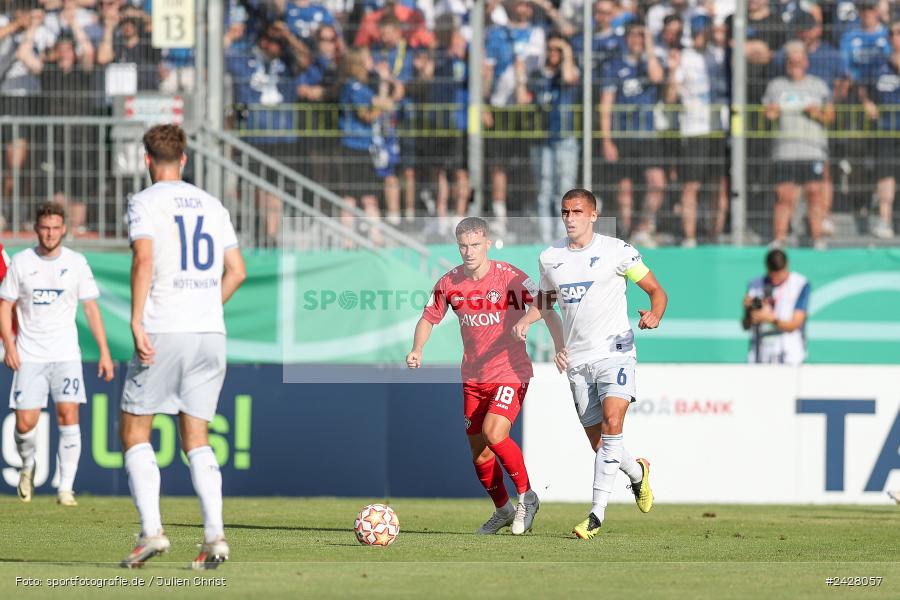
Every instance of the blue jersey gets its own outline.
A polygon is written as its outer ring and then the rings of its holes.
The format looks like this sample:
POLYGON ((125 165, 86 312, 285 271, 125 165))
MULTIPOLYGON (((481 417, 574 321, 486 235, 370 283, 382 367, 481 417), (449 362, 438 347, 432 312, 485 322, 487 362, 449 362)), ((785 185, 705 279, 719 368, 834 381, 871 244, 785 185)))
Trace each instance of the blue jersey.
POLYGON ((658 98, 658 85, 650 82, 647 70, 647 61, 643 58, 636 62, 630 57, 618 57, 604 64, 601 85, 604 92, 615 91, 614 104, 627 106, 615 109, 613 116, 613 129, 618 131, 641 132, 654 131, 653 111, 658 98))
MULTIPOLYGON (((432 101, 436 104, 444 104, 451 103, 455 107, 449 112, 450 116, 449 122, 440 118, 435 125, 439 128, 449 127, 466 132, 467 126, 466 114, 468 99, 467 60, 449 55, 440 56, 435 67, 434 82, 431 89, 432 93, 432 101)), ((440 110, 439 114, 447 114, 448 111, 440 110)))
POLYGON ((523 58, 529 50, 533 29, 530 25, 525 27, 510 27, 506 28, 512 45, 514 55, 519 58, 523 58))
MULTIPOLYGON (((606 32, 595 33, 592 39, 592 74, 594 81, 599 81, 602 74, 602 68, 603 64, 615 57, 621 56, 625 51, 624 38, 613 29, 606 32)), ((575 35, 571 39, 574 58, 583 70, 583 35, 575 35)))
POLYGON ((860 21, 858 11, 855 0, 836 0, 834 4, 832 20, 832 38, 835 44, 839 45, 844 34, 849 31, 858 29, 860 21))
POLYGON ((858 29, 846 32, 841 39, 840 48, 851 76, 856 82, 866 82, 870 80, 873 70, 880 62, 881 58, 890 54, 890 46, 887 28, 880 24, 875 32, 868 32, 858 29))
POLYGON ((512 37, 509 28, 501 26, 491 26, 487 32, 484 51, 487 58, 494 66, 494 81, 495 83, 502 73, 514 63, 515 55, 512 37))
POLYGON ((580 88, 579 84, 571 85, 564 83, 560 72, 546 72, 542 70, 533 74, 529 81, 529 90, 533 96, 533 102, 544 114, 549 141, 557 141, 565 137, 571 137, 575 136, 574 109, 579 102, 580 88))
POLYGON ((355 79, 349 79, 344 85, 340 93, 341 114, 340 119, 340 129, 342 133, 341 144, 350 149, 368 151, 372 143, 372 124, 364 122, 357 114, 358 109, 371 107, 375 94, 368 85, 355 79))
MULTIPOLYGON (((845 56, 835 48, 826 42, 821 42, 814 52, 808 54, 809 67, 807 71, 808 75, 816 76, 824 81, 832 92, 834 81, 850 78, 849 71, 845 62, 845 56)), ((776 55, 772 62, 771 78, 785 75, 786 53, 783 47, 776 55)))
POLYGON ((873 101, 882 108, 879 123, 880 129, 888 131, 900 131, 900 111, 897 106, 900 105, 900 70, 888 59, 883 59, 873 72, 870 96, 873 101), (887 105, 894 105, 888 110, 887 105))
POLYGON ((393 48, 389 48, 384 46, 379 46, 372 49, 372 56, 375 64, 386 63, 393 77, 405 84, 409 82, 413 76, 413 62, 412 55, 405 41, 401 40, 398 45, 393 48))
MULTIPOLYGON (((260 53, 249 56, 230 57, 227 62, 228 70, 234 79, 234 94, 236 103, 249 105, 241 129, 262 130, 294 130, 293 109, 281 106, 296 103, 297 99, 294 78, 288 65, 280 59, 266 61, 260 53)), ((247 140, 256 143, 294 141, 295 137, 252 137, 247 140)))
POLYGON ((324 7, 318 4, 312 4, 303 7, 299 6, 293 2, 288 2, 285 13, 284 20, 291 32, 296 36, 304 40, 310 40, 321 25, 335 26, 335 20, 332 14, 324 7))
POLYGON ((322 71, 317 63, 313 63, 305 70, 298 75, 295 82, 296 86, 304 85, 305 86, 316 86, 322 83, 324 77, 322 71))

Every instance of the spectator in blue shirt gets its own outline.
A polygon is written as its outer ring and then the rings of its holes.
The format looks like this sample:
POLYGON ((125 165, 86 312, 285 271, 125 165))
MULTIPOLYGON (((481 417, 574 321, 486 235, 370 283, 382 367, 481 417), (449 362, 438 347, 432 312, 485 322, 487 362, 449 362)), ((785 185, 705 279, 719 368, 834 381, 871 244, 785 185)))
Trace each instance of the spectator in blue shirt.
POLYGON ((455 216, 461 218, 465 216, 471 191, 466 161, 467 153, 467 139, 468 69, 467 42, 458 28, 452 25, 448 27, 436 27, 438 46, 431 100, 436 106, 433 116, 435 129, 440 132, 433 141, 432 149, 436 160, 435 166, 437 183, 436 214, 439 234, 446 234, 450 226, 447 218, 449 199, 453 195, 455 216), (453 178, 452 194, 449 177, 452 172, 453 178))
POLYGON ((495 129, 497 137, 488 137, 485 150, 486 162, 491 166, 491 198, 495 232, 501 235, 506 231, 508 184, 508 170, 526 164, 528 153, 519 132, 530 130, 524 119, 521 111, 502 110, 517 103, 517 86, 526 85, 529 74, 542 66, 544 59, 546 33, 543 29, 532 24, 533 10, 531 3, 525 0, 514 0, 508 26, 494 26, 488 29, 485 49, 487 66, 491 83, 489 94, 491 106, 500 109, 485 115, 487 129, 495 129))
POLYGON ((635 245, 654 246, 653 231, 656 213, 662 203, 665 186, 665 178, 654 121, 653 111, 658 98, 658 86, 665 80, 665 71, 654 51, 652 35, 641 21, 632 21, 626 27, 626 54, 605 63, 601 80, 602 93, 600 105, 604 160, 609 164, 614 164, 613 177, 618 183, 617 201, 619 209, 619 222, 623 235, 631 235, 635 245), (640 176, 646 183, 644 209, 636 226, 632 229, 633 184, 640 176))
POLYGON ((897 107, 900 103, 900 20, 895 19, 890 27, 891 53, 889 57, 883 58, 873 70, 871 81, 864 102, 865 112, 870 119, 877 122, 880 131, 885 132, 879 140, 877 154, 877 195, 879 202, 879 220, 872 233, 878 238, 886 240, 894 238, 893 210, 898 172, 898 157, 900 157, 900 112, 897 107))
POLYGON ((288 2, 285 11, 284 20, 293 34, 309 46, 313 45, 316 31, 323 25, 335 27, 337 23, 329 10, 317 2, 310 0, 294 0, 288 2))
MULTIPOLYGON (((377 91, 368 84, 375 65, 368 48, 358 47, 348 52, 343 64, 343 82, 340 89, 340 120, 343 172, 341 193, 350 205, 356 206, 358 197, 365 213, 375 220, 380 219, 377 194, 380 187, 385 187, 384 180, 393 176, 393 168, 397 159, 396 141, 385 121, 385 115, 394 111, 395 107, 386 82, 379 82, 377 91)), ((388 211, 399 214, 399 198, 395 198, 392 205, 388 204, 388 211)), ((378 229, 374 228, 369 231, 373 242, 382 243, 378 229)), ((353 227, 354 219, 350 213, 341 216, 345 224, 353 227)))
POLYGON ((881 23, 878 11, 878 3, 874 0, 859 0, 857 4, 860 20, 858 28, 848 30, 841 38, 840 49, 845 58, 845 62, 854 81, 864 84, 868 82, 875 67, 881 63, 881 58, 890 54, 890 46, 887 33, 887 28, 881 23))
MULTIPOLYGON (((621 32, 612 27, 612 20, 617 8, 616 2, 612 0, 598 0, 593 6, 595 23, 592 41, 592 75, 594 82, 600 79, 602 65, 609 60, 622 54, 624 50, 624 40, 621 32)), ((580 32, 571 37, 573 53, 579 67, 583 70, 583 36, 580 32)))
POLYGON ((832 0, 833 6, 831 21, 831 39, 835 45, 840 45, 843 35, 848 31, 857 29, 860 21, 859 12, 857 8, 858 0, 832 0))
MULTIPOLYGON (((227 68, 233 79, 238 129, 245 132, 245 141, 254 145, 271 157, 292 169, 298 168, 298 157, 297 138, 293 133, 295 124, 293 104, 297 102, 295 79, 292 63, 286 58, 283 39, 267 29, 260 37, 257 45, 249 56, 239 55, 228 57, 227 68)), ((276 195, 264 194, 261 199, 264 208, 268 245, 276 245, 280 229, 281 201, 276 195)))
POLYGON ((561 190, 568 190, 575 187, 578 163, 578 146, 575 135, 574 111, 579 101, 580 89, 578 85, 580 73, 575 63, 571 46, 561 35, 551 35, 547 41, 546 61, 544 67, 530 76, 526 92, 520 87, 519 104, 535 104, 542 115, 547 137, 531 148, 531 156, 535 179, 538 183, 537 213, 540 234, 543 242, 547 244, 564 235, 560 220, 556 214, 554 200, 561 190))
POLYGON ((315 50, 311 63, 299 74, 296 82, 298 98, 302 104, 301 115, 305 115, 305 121, 301 125, 301 129, 305 126, 308 138, 308 156, 313 180, 317 181, 332 189, 339 184, 340 176, 338 161, 334 158, 340 155, 340 143, 338 139, 325 133, 338 129, 338 117, 331 105, 337 104, 339 91, 336 87, 339 75, 338 70, 341 39, 336 29, 329 25, 321 25, 314 34, 315 50))
MULTIPOLYGON (((391 127, 395 127, 397 121, 411 115, 406 97, 406 86, 413 77, 413 61, 412 52, 403 36, 402 25, 394 12, 384 14, 378 23, 379 41, 372 50, 375 69, 382 83, 387 85, 397 110, 391 114, 384 116, 385 121, 390 121, 391 127)), ((403 146, 399 148, 399 158, 403 161, 403 172, 407 190, 407 198, 406 213, 409 220, 413 218, 415 199, 415 177, 414 164, 415 154, 414 137, 403 137, 403 146)), ((400 201, 400 192, 399 181, 394 175, 385 178, 385 194, 387 209, 387 221, 393 225, 397 225, 402 221, 399 209, 400 201)))

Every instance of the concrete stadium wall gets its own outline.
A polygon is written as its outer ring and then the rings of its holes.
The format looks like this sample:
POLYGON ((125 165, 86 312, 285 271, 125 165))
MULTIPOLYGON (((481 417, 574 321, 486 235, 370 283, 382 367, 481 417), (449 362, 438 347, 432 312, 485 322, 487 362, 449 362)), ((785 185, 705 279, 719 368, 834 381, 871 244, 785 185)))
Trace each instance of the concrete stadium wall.
MULTIPOLYGON (((625 445, 635 457, 646 456, 650 462, 654 494, 659 502, 808 503, 883 503, 889 501, 883 490, 900 488, 900 366, 816 366, 639 365, 637 371, 638 402, 632 405, 626 418, 625 445)), ((548 364, 538 366, 522 415, 524 448, 531 481, 544 500, 590 502, 594 455, 590 450, 576 414, 565 377, 548 364)), ((613 501, 632 502, 625 475, 618 475, 613 501)))

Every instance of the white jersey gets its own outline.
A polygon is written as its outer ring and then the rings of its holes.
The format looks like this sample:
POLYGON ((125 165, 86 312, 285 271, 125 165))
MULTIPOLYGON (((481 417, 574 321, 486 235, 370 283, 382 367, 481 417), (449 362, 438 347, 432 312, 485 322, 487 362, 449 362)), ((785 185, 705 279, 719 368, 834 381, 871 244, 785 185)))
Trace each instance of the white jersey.
POLYGON ((709 134, 711 130, 711 83, 704 55, 692 48, 687 48, 682 51, 681 61, 675 72, 674 77, 681 103, 684 109, 679 117, 682 136, 697 136, 709 134))
POLYGON ((0 286, 0 297, 16 304, 18 327, 16 346, 22 363, 43 363, 80 361, 81 357, 76 322, 78 302, 99 298, 99 291, 88 263, 82 254, 64 247, 56 258, 42 258, 32 249, 23 250, 13 257, 7 274, 0 286))
MULTIPOLYGON (((748 359, 749 363, 778 363, 796 365, 802 364, 807 357, 805 326, 805 321, 804 326, 790 332, 779 331, 773 324, 767 323, 751 328, 751 339, 748 359)), ((773 286, 767 276, 757 277, 749 281, 747 295, 752 298, 759 298, 771 306, 778 321, 789 321, 793 319, 795 311, 809 311, 810 285, 806 277, 796 272, 790 272, 787 279, 778 286, 773 286)))
POLYGON ((625 291, 627 276, 638 280, 649 271, 643 264, 641 255, 634 247, 617 238, 596 234, 591 243, 582 249, 569 249, 567 239, 560 240, 542 252, 539 259, 541 292, 555 292, 562 314, 569 367, 574 368, 586 363, 613 357, 636 357, 633 332, 628 319, 625 291))
POLYGON ((132 242, 143 237, 153 240, 153 272, 151 285, 143 315, 143 325, 146 333, 225 333, 221 287, 225 250, 239 245, 228 212, 219 200, 197 187, 182 181, 158 182, 134 196, 128 206, 129 237, 132 242))

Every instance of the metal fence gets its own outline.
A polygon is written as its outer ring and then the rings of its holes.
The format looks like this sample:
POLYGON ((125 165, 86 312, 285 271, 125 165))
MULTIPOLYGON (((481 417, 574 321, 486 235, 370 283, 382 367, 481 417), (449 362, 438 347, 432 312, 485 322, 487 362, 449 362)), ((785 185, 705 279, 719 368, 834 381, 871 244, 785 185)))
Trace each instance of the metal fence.
MULTIPOLYGON (((891 3, 845 2, 806 4, 747 0, 745 20, 714 12, 719 3, 593 1, 586 19, 565 2, 489 3, 484 32, 475 32, 484 1, 473 1, 455 13, 450 4, 312 3, 304 12, 291 2, 230 0, 223 4, 197 0, 195 48, 155 48, 151 33, 153 20, 140 1, 78 9, 77 19, 60 5, 0 41, 0 53, 12 66, 0 78, 0 99, 5 117, 21 117, 17 130, 8 118, 2 132, 4 218, 15 231, 25 222, 36 198, 74 196, 85 212, 76 234, 104 239, 118 235, 113 213, 141 176, 114 168, 122 147, 104 127, 78 118, 109 115, 116 96, 164 92, 190 95, 209 123, 222 122, 248 145, 329 190, 389 228, 422 240, 421 217, 449 220, 467 214, 492 215, 513 239, 546 241, 547 232, 519 217, 553 216, 561 192, 588 181, 603 202, 604 215, 617 217, 619 234, 644 244, 757 242, 863 244, 892 244, 895 175, 891 158, 900 153, 896 67, 886 57, 897 54, 891 3), (798 53, 806 58, 803 78, 789 75, 798 53), (589 73, 592 110, 585 114, 581 103, 589 73), (586 63, 581 51, 586 25, 591 56, 586 63), (40 117, 66 118, 71 125, 46 125, 40 117), (579 70, 573 81, 565 72, 570 62, 579 70), (815 107, 797 105, 798 92, 815 107), (29 39, 31 53, 17 51, 29 39), (589 138, 581 131, 589 114, 589 138)), ((275 217, 252 218, 262 246, 277 242, 275 217)), ((255 174, 277 188, 294 185, 270 168, 255 174)), ((355 229, 345 211, 331 216, 355 229)), ((2 10, 11 21, 16 12, 10 5, 2 10)))

